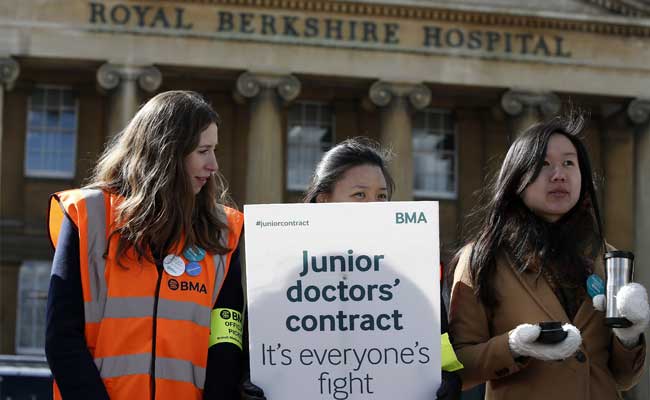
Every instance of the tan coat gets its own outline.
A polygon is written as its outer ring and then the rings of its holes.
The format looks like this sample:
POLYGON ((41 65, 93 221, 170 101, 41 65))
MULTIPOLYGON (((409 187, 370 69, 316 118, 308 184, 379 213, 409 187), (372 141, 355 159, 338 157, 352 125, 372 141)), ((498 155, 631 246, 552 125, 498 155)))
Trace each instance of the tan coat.
MULTIPOLYGON (((520 363, 514 360, 508 346, 508 332, 520 324, 547 321, 570 322, 560 302, 544 278, 536 279, 537 272, 517 273, 509 258, 504 255, 497 259, 495 286, 500 304, 489 316, 485 308, 474 294, 469 277, 468 265, 471 249, 469 245, 464 249, 455 273, 450 306, 449 330, 458 358, 466 368, 460 371, 464 390, 487 381, 486 399, 491 400, 542 400, 601 400, 621 399, 619 390, 626 390, 636 384, 642 372, 645 358, 645 343, 627 350, 604 324, 604 313, 595 310, 589 297, 582 303, 572 323, 581 331, 582 344, 575 356, 563 361, 546 362, 530 358, 520 363)), ((603 265, 601 261, 595 267, 596 273, 604 279, 603 265)))

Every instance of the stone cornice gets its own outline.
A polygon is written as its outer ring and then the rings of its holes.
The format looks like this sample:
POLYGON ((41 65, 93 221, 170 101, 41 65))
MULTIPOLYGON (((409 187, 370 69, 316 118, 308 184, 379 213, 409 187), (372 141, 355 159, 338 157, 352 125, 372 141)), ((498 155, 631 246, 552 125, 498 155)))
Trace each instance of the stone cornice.
MULTIPOLYGON (((509 13, 496 11, 461 9, 448 9, 409 5, 371 4, 352 1, 312 0, 153 0, 144 0, 149 2, 164 3, 175 3, 217 5, 247 7, 261 7, 281 10, 337 14, 343 14, 354 16, 398 18, 484 25, 503 26, 538 29, 550 29, 621 36, 627 36, 650 37, 650 21, 645 19, 639 20, 631 20, 621 17, 577 16, 555 13, 538 13, 529 15, 515 12, 509 13)), ((599 1, 606 3, 612 0, 593 0, 595 3, 599 1)))
POLYGON ((639 0, 582 0, 588 3, 594 4, 615 13, 632 17, 646 17, 650 16, 650 2, 639 0))

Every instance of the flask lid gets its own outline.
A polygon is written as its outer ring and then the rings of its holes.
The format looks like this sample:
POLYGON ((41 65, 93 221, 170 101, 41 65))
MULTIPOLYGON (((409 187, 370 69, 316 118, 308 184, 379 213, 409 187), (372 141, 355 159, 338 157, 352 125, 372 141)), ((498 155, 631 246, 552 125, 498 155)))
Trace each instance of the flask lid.
POLYGON ((632 260, 634 260, 634 255, 632 252, 626 251, 621 251, 619 250, 615 251, 605 252, 604 259, 606 260, 610 258, 626 258, 632 260))

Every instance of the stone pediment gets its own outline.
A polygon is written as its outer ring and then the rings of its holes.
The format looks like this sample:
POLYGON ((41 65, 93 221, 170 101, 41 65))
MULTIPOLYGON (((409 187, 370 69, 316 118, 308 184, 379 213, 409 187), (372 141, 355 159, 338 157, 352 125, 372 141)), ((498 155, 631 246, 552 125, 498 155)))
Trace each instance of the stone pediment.
POLYGON ((510 12, 520 14, 534 14, 550 12, 554 14, 608 16, 650 17, 650 0, 456 0, 452 2, 441 0, 356 0, 360 3, 365 3, 401 5, 408 5, 424 7, 429 6, 438 8, 453 8, 480 11, 481 10, 495 12, 510 12))

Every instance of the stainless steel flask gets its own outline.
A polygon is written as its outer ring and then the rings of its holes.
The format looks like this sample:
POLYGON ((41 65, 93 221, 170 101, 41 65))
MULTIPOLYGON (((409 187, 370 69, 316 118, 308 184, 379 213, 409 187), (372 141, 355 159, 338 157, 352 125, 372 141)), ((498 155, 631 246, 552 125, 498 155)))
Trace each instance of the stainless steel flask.
POLYGON ((623 328, 633 325, 629 320, 619 315, 617 304, 617 295, 619 290, 625 285, 633 280, 634 266, 634 253, 626 251, 611 251, 604 254, 605 263, 606 281, 606 311, 605 324, 610 327, 623 328))

